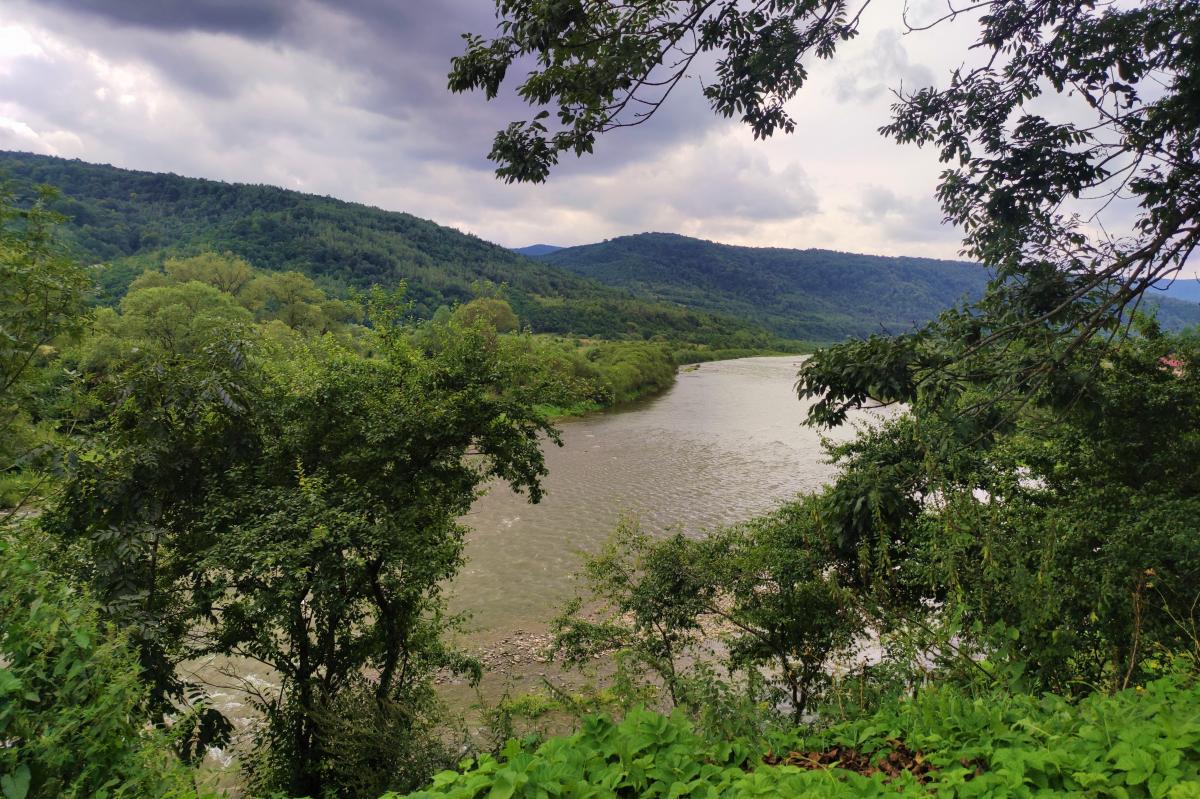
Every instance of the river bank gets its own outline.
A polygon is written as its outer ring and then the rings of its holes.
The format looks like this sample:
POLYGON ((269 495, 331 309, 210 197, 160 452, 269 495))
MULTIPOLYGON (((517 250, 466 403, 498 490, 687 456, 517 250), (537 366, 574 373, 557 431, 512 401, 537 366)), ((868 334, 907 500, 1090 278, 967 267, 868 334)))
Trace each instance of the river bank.
MULTIPOLYGON (((617 378, 615 372, 620 367, 616 359, 601 350, 602 357, 593 359, 595 363, 596 379, 608 388, 607 396, 600 399, 584 399, 565 405, 541 405, 538 410, 550 420, 555 422, 582 417, 600 411, 619 410, 638 402, 658 396, 672 388, 680 371, 694 371, 700 364, 720 361, 768 357, 792 357, 807 354, 808 350, 799 348, 794 351, 745 348, 710 348, 693 345, 654 344, 653 355, 617 378)), ((619 354, 623 348, 648 346, 640 342, 590 342, 580 345, 583 352, 591 354, 595 348, 607 348, 619 354)))

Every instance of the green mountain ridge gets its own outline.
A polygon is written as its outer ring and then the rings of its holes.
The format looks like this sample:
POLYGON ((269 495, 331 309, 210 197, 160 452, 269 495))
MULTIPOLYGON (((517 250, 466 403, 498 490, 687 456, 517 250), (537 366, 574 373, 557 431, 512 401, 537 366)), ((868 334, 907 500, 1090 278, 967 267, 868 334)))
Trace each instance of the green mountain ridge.
MULTIPOLYGON (((753 320, 786 337, 825 342, 879 332, 898 333, 920 325, 961 300, 979 298, 990 276, 983 267, 968 262, 909 257, 874 256, 816 249, 757 248, 722 244, 669 233, 643 233, 550 252, 537 259, 614 287, 623 288, 657 300, 753 320)), ((1164 297, 1150 297, 1147 302, 1158 307, 1159 318, 1168 329, 1200 323, 1200 307, 1164 297)))
POLYGON ((780 335, 824 341, 881 331, 900 332, 928 320, 960 300, 980 296, 989 277, 986 271, 975 264, 922 258, 872 256, 813 249, 802 250, 734 246, 667 233, 644 233, 556 251, 538 259, 606 284, 694 308, 755 319, 780 335))
POLYGON ((265 185, 240 184, 127 169, 28 153, 0 152, 0 175, 19 196, 31 198, 37 185, 52 185, 62 193, 52 206, 69 218, 65 229, 76 256, 89 263, 107 263, 101 282, 111 298, 119 297, 134 276, 173 255, 193 255, 205 251, 229 251, 264 269, 301 271, 336 293, 377 284, 390 288, 405 282, 417 316, 428 317, 440 306, 472 299, 478 281, 507 284, 507 296, 523 322, 536 331, 617 338, 662 335, 692 342, 764 347, 774 338, 754 323, 647 300, 526 257, 479 238, 411 215, 265 185))
MULTIPOLYGON (((507 296, 523 323, 540 332, 604 338, 646 338, 662 335, 674 340, 734 348, 779 346, 779 337, 823 343, 882 331, 899 332, 923 323, 960 300, 980 295, 988 278, 985 270, 969 263, 920 258, 871 256, 829 251, 731 246, 669 233, 644 233, 571 248, 536 245, 516 251, 412 215, 261 184, 242 184, 134 170, 34 154, 0 151, 0 175, 19 196, 32 197, 36 185, 49 184, 62 192, 53 206, 69 218, 65 229, 76 256, 88 263, 104 263, 100 280, 110 302, 118 298, 135 275, 172 257, 227 250, 264 269, 301 271, 335 294, 376 284, 391 288, 405 282, 415 315, 428 318, 441 306, 464 302, 476 296, 480 283, 507 284, 507 296)), ((1151 297, 1166 328, 1200 323, 1200 305, 1151 297)))

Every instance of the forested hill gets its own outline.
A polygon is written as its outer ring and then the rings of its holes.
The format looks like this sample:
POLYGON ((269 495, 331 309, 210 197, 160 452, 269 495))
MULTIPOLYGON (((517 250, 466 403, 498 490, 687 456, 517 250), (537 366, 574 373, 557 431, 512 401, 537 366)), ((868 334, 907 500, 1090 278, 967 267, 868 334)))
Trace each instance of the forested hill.
POLYGON ((229 251, 264 269, 302 271, 336 293, 349 287, 394 286, 405 280, 417 314, 429 317, 438 307, 472 299, 477 281, 508 284, 508 297, 521 319, 535 330, 607 337, 660 334, 691 341, 751 346, 767 344, 770 337, 756 324, 641 299, 447 227, 410 215, 264 185, 238 184, 131 170, 46 156, 0 151, 0 177, 20 194, 31 194, 35 184, 48 184, 61 190, 54 207, 68 217, 66 228, 76 255, 88 263, 110 263, 102 278, 111 294, 118 295, 135 275, 170 256, 229 251))
POLYGON ((691 307, 756 319, 781 335, 830 341, 849 335, 865 335, 886 328, 897 333, 932 318, 962 298, 980 295, 988 278, 985 270, 973 264, 917 258, 889 258, 819 250, 801 250, 731 246, 672 234, 646 233, 560 250, 541 259, 612 286, 619 286, 691 307))
MULTIPOLYGON (((0 151, 0 175, 20 194, 31 194, 35 184, 49 184, 61 190, 54 206, 68 217, 67 232, 76 255, 87 263, 106 263, 101 279, 111 299, 119 296, 132 277, 172 256, 229 251, 264 269, 302 271, 336 294, 351 287, 394 286, 405 280, 416 314, 428 318, 440 306, 471 300, 481 281, 508 285, 508 298, 522 321, 537 331, 612 338, 663 334, 674 339, 736 347, 773 346, 772 335, 816 341, 831 341, 886 329, 898 332, 931 318, 963 297, 979 294, 987 276, 972 264, 916 258, 886 258, 826 251, 735 247, 670 234, 648 233, 563 250, 545 244, 527 248, 536 259, 412 215, 264 185, 238 184, 131 170, 45 156, 0 151)), ((1169 328, 1200 321, 1200 306, 1164 299, 1160 315, 1169 328)))
MULTIPOLYGON (((964 262, 905 257, 882 257, 813 249, 804 250, 731 246, 673 234, 647 233, 553 251, 539 259, 609 285, 688 307, 756 320, 780 335, 816 341, 829 341, 886 330, 896 334, 931 318, 963 298, 980 296, 989 276, 982 267, 964 262)), ((1173 328, 1200 322, 1200 307, 1164 298, 1158 315, 1165 325, 1173 328)))

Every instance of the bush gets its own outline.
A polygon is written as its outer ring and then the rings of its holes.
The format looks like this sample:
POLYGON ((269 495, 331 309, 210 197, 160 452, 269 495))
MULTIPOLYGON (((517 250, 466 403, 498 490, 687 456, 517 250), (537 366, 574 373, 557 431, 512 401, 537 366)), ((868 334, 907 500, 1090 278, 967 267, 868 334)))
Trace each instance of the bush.
POLYGON ((615 402, 619 403, 658 393, 672 386, 675 380, 675 363, 666 347, 650 343, 622 342, 601 344, 589 349, 587 356, 598 372, 600 381, 608 388, 615 402))
POLYGON ((1200 689, 1192 682, 1172 677, 1112 696, 1094 695, 1074 705, 1061 697, 993 694, 974 698, 949 688, 927 688, 909 702, 896 702, 871 717, 813 735, 789 734, 762 741, 705 740, 682 715, 664 716, 637 708, 618 723, 602 716, 590 716, 576 734, 552 739, 533 749, 512 740, 498 759, 485 754, 459 772, 442 772, 427 789, 410 795, 409 799, 563 797, 729 797, 860 797, 1077 796, 1194 798, 1200 796, 1200 689))
POLYGON ((136 659, 123 638, 98 622, 95 603, 76 588, 51 576, 27 543, 0 538, 0 698, 0 794, 6 799, 30 799, 71 797, 196 797, 189 775, 171 751, 164 734, 148 730, 144 710, 145 690, 139 681, 136 659))
POLYGON ((610 653, 635 684, 658 688, 671 705, 684 708, 706 729, 730 733, 759 726, 769 717, 803 721, 825 694, 835 665, 853 655, 858 640, 868 633, 868 621, 855 594, 840 583, 815 498, 805 497, 763 518, 712 532, 699 540, 677 534, 658 541, 629 520, 624 520, 603 550, 587 560, 583 574, 587 591, 569 604, 554 624, 556 652, 568 663, 586 668, 610 653), (748 716, 740 710, 749 703, 755 708, 748 716))

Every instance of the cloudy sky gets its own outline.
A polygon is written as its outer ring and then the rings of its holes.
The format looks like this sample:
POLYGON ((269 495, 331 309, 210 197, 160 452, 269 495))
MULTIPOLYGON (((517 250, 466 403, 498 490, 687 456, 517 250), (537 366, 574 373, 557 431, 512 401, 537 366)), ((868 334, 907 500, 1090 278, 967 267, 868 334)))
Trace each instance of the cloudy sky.
MULTIPOLYGON (((414 213, 511 247, 541 242, 571 245, 644 230, 671 231, 730 243, 953 257, 958 249, 955 231, 942 227, 932 193, 940 167, 932 153, 890 143, 874 131, 887 120, 891 87, 940 84, 965 51, 971 25, 903 36, 898 3, 875 3, 859 38, 844 48, 836 62, 814 64, 812 80, 790 108, 799 123, 796 133, 757 143, 738 122, 714 118, 699 93, 702 67, 650 124, 601 137, 595 156, 578 161, 570 156, 543 186, 508 186, 496 180, 485 157, 496 128, 529 115, 511 95, 488 104, 480 94, 454 96, 445 89, 450 57, 461 52, 461 32, 490 33, 495 25, 492 0, 5 0, 0 8, 0 149, 27 150, 132 168, 243 182, 262 182, 414 213)), ((936 0, 909 2, 914 14, 942 8, 936 0)))

